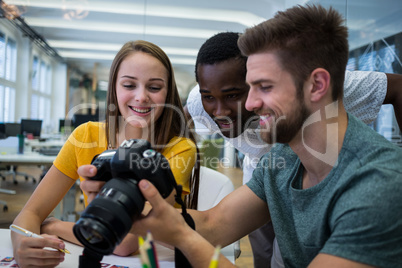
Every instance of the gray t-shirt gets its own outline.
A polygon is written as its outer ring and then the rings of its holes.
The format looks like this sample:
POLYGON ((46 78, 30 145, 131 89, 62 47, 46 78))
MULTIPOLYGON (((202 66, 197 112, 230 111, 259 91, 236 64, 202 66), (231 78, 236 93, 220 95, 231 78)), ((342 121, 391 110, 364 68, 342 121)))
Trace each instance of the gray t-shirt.
POLYGON ((267 203, 282 256, 286 267, 306 267, 320 252, 380 267, 402 267, 402 149, 391 143, 350 114, 349 123, 337 164, 323 181, 308 189, 301 189, 303 168, 299 159, 288 145, 276 144, 269 153, 263 156, 247 185, 258 196, 267 203))

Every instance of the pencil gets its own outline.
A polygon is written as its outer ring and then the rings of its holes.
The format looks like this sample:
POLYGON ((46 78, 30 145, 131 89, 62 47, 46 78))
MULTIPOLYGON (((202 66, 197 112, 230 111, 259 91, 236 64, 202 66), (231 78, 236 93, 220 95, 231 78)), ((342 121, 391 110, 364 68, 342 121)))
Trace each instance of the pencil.
POLYGON ((145 249, 144 244, 144 240, 140 235, 139 238, 139 245, 140 257, 141 263, 143 268, 151 268, 151 265, 149 260, 148 255, 145 249))
POLYGON ((217 246, 216 246, 215 250, 209 265, 209 268, 217 268, 218 266, 220 251, 221 247, 219 245, 217 246))
POLYGON ((150 263, 152 268, 158 268, 159 266, 157 259, 156 251, 153 243, 153 239, 151 233, 149 232, 148 231, 147 236, 145 242, 145 247, 148 254, 149 260, 150 258, 150 263))
MULTIPOLYGON (((10 230, 27 237, 41 238, 45 238, 41 236, 25 229, 16 225, 12 224, 11 226, 10 224, 10 230)), ((57 249, 61 252, 71 254, 67 249, 57 249)))

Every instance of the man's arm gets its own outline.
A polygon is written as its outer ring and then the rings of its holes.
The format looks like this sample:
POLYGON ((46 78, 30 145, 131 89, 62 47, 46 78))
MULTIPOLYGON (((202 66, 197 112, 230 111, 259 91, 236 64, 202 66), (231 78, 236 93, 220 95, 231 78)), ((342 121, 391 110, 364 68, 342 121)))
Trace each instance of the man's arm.
POLYGON ((196 224, 196 230, 212 244, 226 246, 238 240, 264 224, 269 221, 270 218, 267 204, 251 191, 249 187, 245 185, 243 185, 225 197, 218 205, 211 209, 203 212, 192 210, 189 212, 192 216, 196 224))
POLYGON ((398 123, 400 129, 402 129, 402 75, 398 74, 390 74, 386 73, 387 79, 387 92, 384 100, 384 104, 392 104, 394 109, 396 119, 398 123))
MULTIPOLYGON (((139 184, 141 191, 153 208, 149 214, 142 219, 134 222, 131 232, 145 236, 147 231, 150 231, 156 240, 169 244, 180 249, 194 267, 207 267, 214 251, 214 245, 218 244, 224 246, 237 240, 252 230, 260 226, 269 219, 267 205, 252 192, 247 186, 243 186, 223 199, 217 206, 209 211, 190 211, 194 219, 197 232, 191 229, 185 222, 179 211, 170 206, 160 195, 156 188, 146 180, 142 180, 139 184), (206 235, 206 239, 202 236, 206 235)), ((219 267, 233 267, 229 260, 221 256, 219 262, 219 267)))
MULTIPOLYGON (((138 185, 143 195, 149 202, 153 208, 149 214, 142 219, 134 222, 131 232, 140 235, 145 236, 148 231, 151 232, 155 240, 171 245, 179 249, 187 258, 193 267, 208 267, 211 259, 214 253, 214 247, 209 243, 199 234, 187 225, 179 211, 168 204, 161 196, 156 188, 148 181, 142 179, 138 185)), ((219 262, 219 267, 235 267, 229 260, 222 255, 220 255, 219 262)))
POLYGON ((374 267, 369 265, 357 262, 339 257, 327 254, 321 253, 316 256, 313 260, 308 267, 311 268, 319 268, 323 267, 330 268, 342 267, 347 268, 367 268, 374 267))

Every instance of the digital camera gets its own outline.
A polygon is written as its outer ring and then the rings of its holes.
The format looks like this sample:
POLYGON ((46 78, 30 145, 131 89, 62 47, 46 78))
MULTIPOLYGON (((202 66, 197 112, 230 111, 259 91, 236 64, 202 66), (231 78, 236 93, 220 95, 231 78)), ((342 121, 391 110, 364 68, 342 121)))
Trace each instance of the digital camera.
POLYGON ((134 221, 140 216, 145 204, 145 200, 137 185, 141 179, 146 179, 153 183, 160 193, 163 198, 168 197, 177 185, 167 160, 163 155, 152 149, 150 143, 145 140, 134 139, 123 142, 117 150, 107 150, 94 158, 91 164, 97 167, 97 172, 95 176, 90 179, 95 180, 106 181, 96 198, 89 204, 73 227, 73 232, 76 237, 85 247, 101 255, 108 255, 112 253, 115 247, 119 244, 129 231, 134 221))

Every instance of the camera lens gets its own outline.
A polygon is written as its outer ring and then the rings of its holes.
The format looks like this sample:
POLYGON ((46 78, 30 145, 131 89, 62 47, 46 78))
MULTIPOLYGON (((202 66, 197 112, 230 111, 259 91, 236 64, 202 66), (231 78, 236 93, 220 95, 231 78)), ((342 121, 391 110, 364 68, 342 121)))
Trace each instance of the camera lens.
POLYGON ((136 184, 131 180, 124 180, 115 178, 106 183, 98 195, 87 207, 73 228, 74 234, 77 238, 85 247, 103 255, 108 255, 112 253, 116 245, 120 243, 129 231, 135 219, 139 217, 144 207, 145 201, 136 184))
POLYGON ((79 241, 86 247, 103 254, 109 254, 113 251, 116 240, 114 239, 114 235, 109 232, 103 225, 93 219, 89 218, 81 218, 76 224, 73 229, 74 233, 79 241))
POLYGON ((117 150, 107 150, 98 156, 94 157, 91 163, 97 167, 97 174, 92 179, 97 180, 106 181, 100 192, 94 200, 90 203, 74 226, 73 231, 75 236, 83 245, 89 251, 99 254, 106 255, 112 254, 115 248, 124 238, 130 230, 134 221, 140 217, 145 204, 145 200, 137 185, 140 180, 147 179, 154 184, 160 193, 164 198, 168 197, 177 184, 170 169, 168 160, 161 154, 151 148, 151 144, 147 140, 134 139, 123 142, 117 150))
POLYGON ((102 240, 103 242, 103 238, 101 234, 91 227, 87 226, 83 226, 81 229, 81 232, 86 241, 87 241, 92 244, 96 244, 101 242, 102 240))

